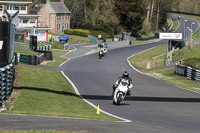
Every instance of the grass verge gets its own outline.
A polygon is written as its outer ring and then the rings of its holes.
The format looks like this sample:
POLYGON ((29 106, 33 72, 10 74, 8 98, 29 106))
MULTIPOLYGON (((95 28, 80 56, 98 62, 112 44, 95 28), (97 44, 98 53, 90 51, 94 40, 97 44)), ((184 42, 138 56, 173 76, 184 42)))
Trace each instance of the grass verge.
POLYGON ((200 86, 198 82, 191 80, 189 80, 185 77, 184 77, 174 74, 175 68, 167 68, 169 69, 153 70, 155 71, 146 72, 146 74, 150 75, 165 81, 180 87, 189 89, 190 90, 197 91, 195 92, 200 92, 200 86))
POLYGON ((66 50, 62 50, 56 49, 57 50, 52 50, 53 56, 53 61, 50 61, 46 60, 41 64, 43 65, 56 67, 60 67, 58 66, 67 60, 69 59, 65 58, 61 57, 61 56, 66 54, 71 50, 64 51, 66 50))
MULTIPOLYGON (((164 56, 165 54, 166 56, 166 51, 167 45, 162 45, 164 46, 159 46, 155 48, 153 48, 144 52, 131 57, 129 60, 134 67, 147 74, 154 77, 165 81, 175 85, 195 91, 200 92, 200 87, 199 83, 195 81, 189 80, 185 77, 184 77, 174 74, 175 68, 171 68, 156 70, 151 71, 149 70, 144 70, 147 69, 147 64, 153 64, 155 65, 150 65, 151 67, 149 68, 153 68, 157 67, 165 65, 164 64, 164 56), (161 54, 165 53, 164 55, 163 55, 161 54)), ((192 54, 190 50, 188 49, 183 49, 185 48, 181 49, 184 51, 184 50, 189 51, 188 56, 192 56, 192 54)), ((195 53, 193 56, 196 56, 195 53)), ((183 52, 184 54, 187 52, 183 52)), ((196 46, 200 47, 199 45, 196 46)), ((177 51, 179 52, 182 50, 177 51)))
POLYGON ((173 61, 174 61, 178 60, 183 59, 185 60, 183 64, 189 66, 193 67, 200 70, 200 55, 199 53, 200 49, 200 45, 196 45, 192 48, 194 49, 182 48, 181 50, 177 51, 176 50, 173 54, 173 61))
POLYGON ((95 109, 86 103, 80 98, 76 95, 71 85, 63 76, 60 72, 55 70, 51 70, 26 66, 22 66, 18 65, 16 69, 17 72, 19 72, 19 77, 18 85, 15 85, 15 90, 21 90, 20 96, 16 100, 14 105, 10 111, 10 113, 28 114, 47 115, 60 116, 71 117, 84 118, 104 120, 117 120, 117 119, 104 114, 97 115, 95 109))
POLYGON ((91 40, 87 37, 84 37, 73 35, 62 34, 54 33, 49 33, 51 34, 55 37, 53 38, 58 38, 60 36, 69 36, 69 41, 67 42, 72 43, 87 43, 91 40))
POLYGON ((171 29, 170 28, 169 32, 172 32, 176 30, 179 24, 179 21, 175 19, 172 19, 173 23, 173 25, 171 29))
POLYGON ((150 69, 155 67, 159 67, 164 65, 164 60, 166 56, 167 49, 167 45, 163 45, 158 47, 157 47, 150 50, 148 50, 142 53, 138 54, 134 56, 129 59, 131 64, 136 68, 139 69, 150 69))

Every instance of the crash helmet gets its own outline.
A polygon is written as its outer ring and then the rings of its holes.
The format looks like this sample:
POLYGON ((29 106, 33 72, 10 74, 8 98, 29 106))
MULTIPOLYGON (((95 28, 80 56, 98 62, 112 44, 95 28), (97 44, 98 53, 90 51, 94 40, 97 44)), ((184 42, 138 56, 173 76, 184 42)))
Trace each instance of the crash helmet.
POLYGON ((124 71, 123 76, 123 77, 128 78, 129 76, 128 72, 126 71, 124 71))

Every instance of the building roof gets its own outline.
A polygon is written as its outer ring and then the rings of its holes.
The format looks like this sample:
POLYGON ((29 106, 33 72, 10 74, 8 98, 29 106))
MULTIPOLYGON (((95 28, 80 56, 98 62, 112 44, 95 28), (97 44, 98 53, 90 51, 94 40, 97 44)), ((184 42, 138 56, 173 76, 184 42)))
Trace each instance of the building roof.
POLYGON ((32 2, 20 1, 0 1, 0 3, 4 3, 15 4, 32 4, 32 2))
POLYGON ((38 15, 26 14, 19 14, 18 17, 34 17, 32 18, 37 17, 41 17, 43 15, 38 15))
POLYGON ((64 6, 66 5, 60 2, 50 2, 50 5, 55 12, 56 13, 70 13, 70 12, 66 6, 64 6))
POLYGON ((36 29, 34 30, 38 31, 51 30, 51 28, 45 27, 16 27, 17 30, 29 30, 36 29))

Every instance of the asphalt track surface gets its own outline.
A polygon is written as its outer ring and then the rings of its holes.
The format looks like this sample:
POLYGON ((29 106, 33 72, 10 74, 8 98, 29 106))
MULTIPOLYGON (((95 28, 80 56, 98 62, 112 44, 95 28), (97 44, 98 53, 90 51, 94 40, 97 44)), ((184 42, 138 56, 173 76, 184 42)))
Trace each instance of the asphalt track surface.
MULTIPOLYGON (((106 56, 103 59, 99 60, 97 54, 93 54, 77 58, 72 59, 65 63, 61 68, 64 72, 71 80, 74 83, 82 97, 95 105, 99 105, 101 109, 105 111, 129 120, 166 128, 173 129, 184 132, 200 132, 200 108, 199 104, 200 100, 200 95, 196 93, 183 89, 174 86, 164 82, 145 75, 140 73, 132 68, 127 61, 127 58, 132 55, 139 53, 150 48, 165 44, 168 42, 164 40, 155 43, 145 44, 146 45, 131 46, 118 49, 110 50, 106 56), (112 90, 112 86, 116 80, 124 71, 128 71, 130 75, 133 79, 134 87, 132 90, 132 96, 128 97, 124 100, 120 106, 113 105, 111 95, 112 90)), ((180 21, 180 25, 176 32, 183 32, 183 21, 187 19, 186 27, 191 25, 191 23, 195 21, 194 29, 198 29, 199 23, 194 20, 182 17, 181 17, 180 21)))
MULTIPOLYGON (((167 41, 163 41, 135 46, 130 46, 109 50, 107 55, 103 59, 99 59, 96 53, 84 56, 79 56, 84 54, 84 50, 77 53, 79 46, 77 49, 76 54, 71 53, 65 56, 71 56, 69 61, 63 64, 60 68, 74 84, 82 97, 95 105, 99 105, 102 110, 125 119, 132 121, 133 122, 117 122, 103 121, 79 119, 55 117, 34 116, 18 115, 0 114, 0 128, 11 129, 53 129, 58 130, 81 131, 104 132, 131 133, 135 132, 158 133, 199 133, 200 129, 200 94, 186 90, 169 84, 154 78, 145 75, 132 68, 126 59, 132 55, 137 54, 143 51, 160 45, 167 44, 167 41), (120 106, 113 105, 111 96, 112 86, 117 79, 125 70, 129 72, 130 75, 133 79, 134 87, 132 90, 132 95, 125 99, 120 106)), ((183 22, 186 18, 181 17, 180 21, 180 25, 176 32, 183 32, 183 22)), ((186 26, 190 26, 194 20, 187 18, 186 26)), ((199 24, 195 21, 194 29, 198 28, 199 24)), ((87 46, 85 52, 89 51, 87 46)))

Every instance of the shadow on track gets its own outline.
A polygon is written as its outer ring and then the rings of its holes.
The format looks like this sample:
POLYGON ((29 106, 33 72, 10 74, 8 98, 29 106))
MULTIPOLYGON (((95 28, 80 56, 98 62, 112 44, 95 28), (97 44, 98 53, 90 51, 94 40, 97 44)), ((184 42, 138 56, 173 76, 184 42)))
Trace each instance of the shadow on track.
MULTIPOLYGON (((156 102, 184 102, 191 103, 200 102, 200 98, 183 98, 167 97, 147 97, 133 96, 129 96, 125 98, 124 101, 139 101, 156 102)), ((57 91, 44 88, 40 88, 24 87, 13 87, 16 89, 22 89, 38 91, 42 91, 52 93, 63 95, 70 96, 68 95, 72 96, 79 97, 79 96, 73 93, 69 92, 61 91, 57 91)), ((108 95, 107 96, 101 95, 81 95, 84 99, 91 100, 89 99, 102 100, 112 100, 112 97, 108 95)))
MULTIPOLYGON (((183 98, 167 97, 147 97, 133 96, 129 96, 125 98, 124 101, 140 101, 155 102, 186 102, 191 103, 200 102, 200 98, 183 98)), ((99 100, 112 100, 112 97, 110 96, 93 95, 92 95, 82 95, 82 97, 88 100, 92 99, 99 100)))

